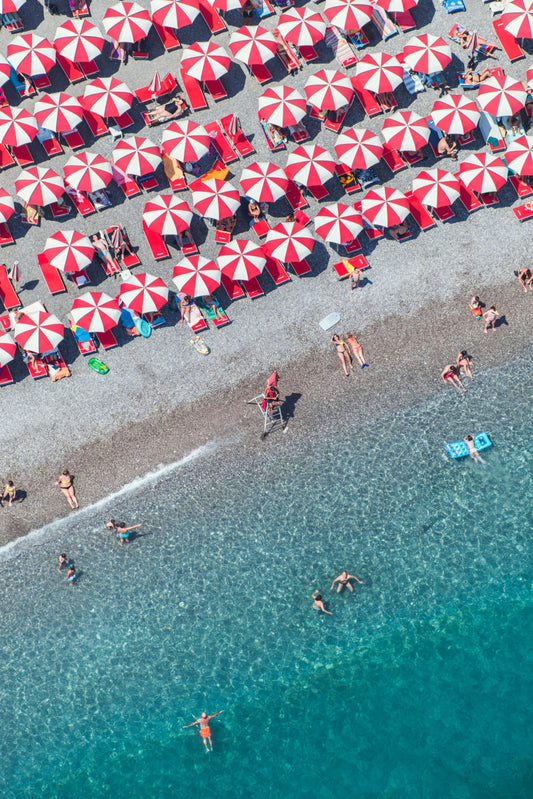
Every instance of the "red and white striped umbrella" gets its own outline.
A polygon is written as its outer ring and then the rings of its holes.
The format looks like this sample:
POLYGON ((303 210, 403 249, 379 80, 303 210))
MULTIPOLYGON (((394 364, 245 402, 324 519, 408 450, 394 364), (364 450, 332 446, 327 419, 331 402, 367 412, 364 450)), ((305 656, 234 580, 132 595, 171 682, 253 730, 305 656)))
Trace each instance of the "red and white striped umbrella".
POLYGON ((406 218, 410 211, 408 199, 403 193, 390 187, 381 186, 367 192, 362 201, 362 214, 372 226, 388 227, 399 224, 406 218))
POLYGON ((193 215, 187 203, 178 199, 173 195, 160 195, 154 200, 148 201, 144 206, 143 220, 148 227, 161 235, 175 235, 189 228, 192 220, 193 215))
POLYGON ((355 73, 358 85, 366 89, 375 93, 388 92, 392 91, 403 82, 403 67, 396 57, 382 52, 375 52, 377 53, 364 55, 357 63, 355 73))
POLYGON ((369 0, 326 0, 324 14, 331 24, 336 26, 343 30, 358 30, 372 18, 373 7, 369 0))
POLYGON ((451 51, 449 45, 440 37, 435 36, 431 34, 421 34, 410 39, 403 52, 404 62, 412 69, 428 75, 442 71, 451 61, 451 51))
POLYGON ((272 32, 261 26, 251 27, 244 26, 233 32, 230 37, 229 48, 234 57, 248 65, 255 65, 262 64, 272 57, 277 50, 278 44, 272 32))
POLYGON ((240 206, 240 196, 238 191, 230 182, 214 178, 210 178, 195 186, 192 191, 193 205, 201 216, 208 218, 218 220, 226 218, 233 215, 240 206))
POLYGON ((87 236, 77 231, 66 230, 64 231, 59 231, 47 238, 45 245, 44 254, 49 263, 57 269, 66 272, 79 271, 89 264, 93 259, 95 251, 91 242, 87 236))
POLYGON ((0 368, 2 368, 14 359, 16 351, 16 345, 11 336, 8 332, 2 330, 0 333, 0 368))
POLYGON ((259 275, 263 270, 266 263, 266 259, 262 248, 250 241, 251 240, 235 239, 235 240, 221 247, 217 259, 219 266, 224 274, 233 280, 249 280, 259 275))
POLYGON ((341 72, 337 70, 322 69, 310 77, 306 83, 304 89, 308 102, 319 109, 335 111, 350 103, 352 99, 354 91, 351 81, 341 72))
POLYGON ((128 174, 140 176, 154 172, 161 162, 161 153, 159 147, 147 138, 136 136, 132 136, 124 139, 120 140, 113 150, 113 160, 117 168, 128 174))
POLYGON ((467 157, 460 165, 458 174, 462 183, 472 190, 480 193, 495 192, 506 183, 508 178, 508 169, 506 163, 500 158, 490 153, 476 153, 467 157))
POLYGON ((210 260, 200 255, 196 255, 182 259, 174 268, 172 280, 179 290, 194 298, 210 294, 220 285, 221 275, 220 269, 214 260, 210 260))
POLYGON ((7 46, 7 58, 16 70, 30 76, 36 76, 46 74, 54 65, 56 61, 56 52, 53 47, 47 39, 32 33, 27 33, 16 36, 14 40, 7 46))
POLYGON ((278 29, 282 36, 289 42, 298 46, 311 46, 322 40, 325 36, 326 26, 320 14, 312 11, 305 7, 293 7, 281 14, 278 23, 278 29))
POLYGON ((431 116, 436 126, 447 133, 460 135, 472 130, 477 126, 480 117, 480 113, 476 103, 463 95, 455 94, 451 94, 434 102, 431 116))
POLYGON ((63 169, 64 177, 68 184, 79 191, 92 192, 103 189, 108 185, 112 178, 112 165, 101 155, 88 151, 85 151, 73 156, 68 160, 63 169))
POLYGON ((132 309, 140 314, 148 313, 152 313, 160 309, 168 301, 168 288, 162 279, 145 272, 133 274, 121 284, 119 294, 121 299, 127 307, 132 309))
POLYGON ((348 205, 340 203, 336 203, 331 205, 321 208, 316 215, 314 220, 316 232, 326 241, 331 243, 340 244, 349 242, 356 238, 363 229, 362 215, 352 207, 348 205))
POLYGON ((489 78, 481 84, 478 91, 477 100, 482 109, 486 112, 496 117, 507 116, 511 116, 518 111, 525 105, 526 97, 526 92, 521 82, 504 75, 497 75, 489 78))
POLYGON ((305 116, 307 108, 306 100, 299 92, 292 88, 282 84, 278 86, 267 89, 259 98, 258 105, 260 116, 272 124, 284 127, 297 124, 305 116))
POLYGON ((112 39, 122 43, 134 43, 145 38, 152 26, 152 22, 148 11, 143 8, 137 3, 130 0, 124 0, 107 9, 102 19, 102 23, 105 31, 112 39))
POLYGON ((7 221, 11 217, 14 212, 14 201, 10 194, 4 188, 0 188, 0 222, 3 223, 7 221))
POLYGON ((282 222, 277 225, 268 232, 263 247, 264 251, 272 257, 286 263, 302 261, 312 252, 315 240, 310 232, 303 226, 296 222, 282 222))
POLYGON ((38 123, 34 116, 24 109, 6 105, 0 109, 0 140, 3 144, 14 146, 26 144, 32 141, 36 136, 38 129, 38 123))
POLYGON ((269 162, 255 162, 244 169, 241 174, 240 181, 241 186, 245 194, 258 202, 274 202, 286 193, 288 182, 287 176, 281 168, 269 162))
POLYGON ((415 152, 429 140, 430 132, 426 119, 411 111, 400 111, 393 114, 386 119, 382 127, 382 133, 383 137, 387 143, 398 150, 406 152, 415 152))
POLYGON ((533 136, 528 135, 526 136, 521 136, 510 143, 505 153, 505 160, 509 168, 519 175, 533 175, 533 136))
POLYGON ((181 61, 181 68, 187 74, 199 81, 217 80, 228 71, 231 60, 224 48, 211 41, 205 42, 196 42, 188 47, 183 53, 181 61))
POLYGON ((0 14, 3 15, 12 14, 18 11, 19 8, 23 5, 26 0, 0 0, 0 14))
POLYGON ((225 12, 233 10, 242 10, 244 0, 209 0, 210 4, 215 8, 225 12))
POLYGON ((413 192, 418 199, 424 204, 436 208, 450 205, 455 200, 459 197, 461 187, 457 176, 438 168, 434 168, 420 172, 412 182, 413 192))
POLYGON ((103 117, 113 117, 120 116, 131 108, 133 100, 133 95, 129 88, 121 81, 114 77, 109 77, 105 78, 98 78, 90 82, 86 88, 83 95, 80 100, 84 108, 103 117))
POLYGON ((75 323, 85 330, 92 333, 100 333, 105 332, 117 325, 120 319, 120 310, 117 299, 99 291, 87 292, 74 300, 71 310, 70 315, 75 323))
POLYGON ((87 20, 73 18, 66 21, 57 28, 54 38, 54 47, 63 57, 72 62, 88 63, 101 54, 105 40, 98 28, 87 20))
POLYGON ((52 170, 47 168, 34 166, 26 169, 21 173, 15 183, 15 188, 17 195, 23 199, 27 203, 41 206, 45 206, 54 202, 61 197, 65 190, 63 178, 52 170))
POLYGON ((10 78, 11 72, 12 67, 4 56, 0 54, 0 85, 4 85, 10 78))
POLYGON ((338 136, 334 149, 339 161, 351 169, 366 169, 379 162, 383 152, 383 145, 378 136, 370 130, 362 128, 350 128, 338 136))
POLYGON ((417 4, 418 0, 380 0, 379 6, 383 9, 389 13, 401 13, 407 11, 412 8, 417 4))
POLYGON ((523 39, 529 39, 533 38, 533 3, 529 0, 514 0, 505 6, 500 19, 506 31, 516 38, 523 39))
POLYGON ((83 109, 77 97, 72 96, 64 92, 60 92, 46 95, 41 95, 41 99, 35 103, 34 110, 35 117, 40 126, 56 132, 65 132, 74 129, 81 121, 83 117, 83 109))
POLYGON ((182 162, 193 161, 197 161, 208 152, 211 141, 209 136, 204 127, 191 120, 187 119, 182 121, 174 121, 169 124, 163 134, 162 141, 166 153, 182 162))
POLYGON ((199 15, 200 11, 196 0, 151 0, 151 12, 153 21, 157 24, 167 28, 178 29, 191 23, 199 15))
POLYGON ((64 337, 64 326, 55 315, 44 311, 38 311, 25 314, 16 322, 14 336, 16 342, 24 349, 37 354, 46 352, 55 349, 64 337))
POLYGON ((324 184, 331 178, 335 171, 335 161, 327 150, 314 144, 302 144, 289 154, 285 171, 286 175, 291 179, 306 186, 319 186, 324 184))

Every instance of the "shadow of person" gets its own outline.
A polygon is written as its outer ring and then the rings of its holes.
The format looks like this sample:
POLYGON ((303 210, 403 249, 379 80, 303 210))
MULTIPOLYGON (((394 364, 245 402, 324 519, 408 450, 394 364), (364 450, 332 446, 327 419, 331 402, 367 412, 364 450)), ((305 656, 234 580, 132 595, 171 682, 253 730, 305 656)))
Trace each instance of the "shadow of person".
POLYGON ((498 319, 495 320, 494 327, 498 328, 503 325, 508 326, 509 326, 509 324, 507 320, 505 315, 501 315, 498 319))
POLYGON ((302 397, 302 393, 294 393, 293 393, 285 397, 282 406, 282 411, 283 415, 286 420, 294 418, 294 413, 297 401, 302 397))
POLYGON ((14 502, 19 503, 24 501, 27 497, 27 493, 25 490, 21 489, 17 489, 14 500, 14 502))

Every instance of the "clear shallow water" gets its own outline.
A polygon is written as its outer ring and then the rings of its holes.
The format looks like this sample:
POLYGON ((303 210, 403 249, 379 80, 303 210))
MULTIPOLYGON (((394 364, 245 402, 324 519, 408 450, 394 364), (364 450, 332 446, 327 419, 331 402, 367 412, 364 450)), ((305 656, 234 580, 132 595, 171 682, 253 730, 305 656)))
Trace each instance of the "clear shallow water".
POLYGON ((306 451, 293 452, 289 435, 258 450, 258 460, 225 470, 223 452, 213 454, 209 467, 198 461, 114 503, 114 507, 77 517, 21 547, 1 564, 0 794, 4 797, 187 797, 203 788, 218 796, 331 797, 351 788, 363 797, 490 797, 532 797, 533 775, 530 709, 533 698, 531 512, 532 495, 530 409, 532 383, 529 357, 476 376, 465 397, 443 391, 432 401, 363 427, 351 413, 331 439, 314 437, 306 451), (483 429, 495 440, 484 467, 445 458, 443 442, 483 429), (227 712, 212 723, 216 753, 205 757, 197 732, 180 729, 202 710, 223 709, 227 712), (121 549, 102 527, 110 515, 144 523, 135 541, 121 549), (329 584, 344 565, 364 581, 352 596, 329 593, 329 584), (78 584, 69 589, 56 570, 57 554, 65 549, 81 571, 78 584), (310 593, 320 587, 334 616, 319 616, 311 610, 310 593))

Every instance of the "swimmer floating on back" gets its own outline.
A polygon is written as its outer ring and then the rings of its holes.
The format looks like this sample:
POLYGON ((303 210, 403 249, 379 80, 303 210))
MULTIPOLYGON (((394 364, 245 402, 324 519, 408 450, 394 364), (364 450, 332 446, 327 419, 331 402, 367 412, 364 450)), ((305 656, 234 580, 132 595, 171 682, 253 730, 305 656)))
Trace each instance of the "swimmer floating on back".
POLYGON ((475 445, 474 440, 472 435, 469 435, 464 438, 464 440, 467 445, 469 451, 469 455, 476 463, 480 463, 485 464, 485 461, 481 457, 475 445))
POLYGON ((199 724, 200 726, 199 730, 203 741, 206 752, 213 751, 213 745, 211 735, 211 731, 209 725, 209 721, 223 712, 225 712, 222 710, 208 716, 205 712, 202 712, 201 717, 189 724, 184 726, 183 729, 199 724))

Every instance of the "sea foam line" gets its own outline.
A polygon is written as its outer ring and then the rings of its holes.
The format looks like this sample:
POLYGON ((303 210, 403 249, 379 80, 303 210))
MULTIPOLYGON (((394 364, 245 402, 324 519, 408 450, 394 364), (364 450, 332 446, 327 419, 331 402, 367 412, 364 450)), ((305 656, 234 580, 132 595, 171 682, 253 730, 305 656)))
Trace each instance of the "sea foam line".
MULTIPOLYGON (((166 465, 162 465, 141 477, 137 477, 114 492, 91 504, 79 509, 74 516, 75 522, 82 516, 103 508, 120 498, 171 473, 204 456, 213 453, 218 447, 217 441, 213 440, 195 449, 179 460, 166 465)), ((17 548, 44 537, 71 516, 56 519, 42 527, 32 530, 24 536, 6 544, 0 548, 0 560, 4 560, 13 555, 17 548)))

